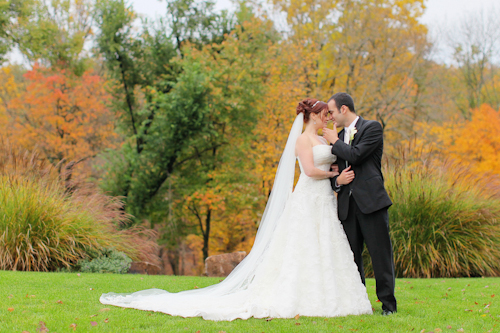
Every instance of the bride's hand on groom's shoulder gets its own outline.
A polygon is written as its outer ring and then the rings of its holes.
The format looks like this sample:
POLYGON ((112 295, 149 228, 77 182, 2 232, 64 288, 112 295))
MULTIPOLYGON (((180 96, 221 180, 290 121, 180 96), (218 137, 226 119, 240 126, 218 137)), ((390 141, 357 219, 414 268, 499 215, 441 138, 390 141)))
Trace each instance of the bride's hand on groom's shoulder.
POLYGON ((334 122, 333 126, 333 130, 329 129, 326 127, 323 128, 323 136, 329 143, 334 144, 338 139, 338 135, 336 125, 334 122))

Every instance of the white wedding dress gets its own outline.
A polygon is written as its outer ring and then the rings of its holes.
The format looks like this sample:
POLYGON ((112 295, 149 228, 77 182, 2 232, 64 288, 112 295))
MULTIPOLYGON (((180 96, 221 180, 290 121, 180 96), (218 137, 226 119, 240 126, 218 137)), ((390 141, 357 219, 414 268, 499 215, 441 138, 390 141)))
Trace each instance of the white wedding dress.
MULTIPOLYGON (((200 316, 210 320, 228 320, 253 318, 292 318, 297 315, 329 317, 366 314, 373 314, 365 287, 362 283, 346 236, 337 215, 337 201, 328 179, 316 180, 308 177, 302 172, 294 191, 285 198, 275 198, 271 209, 269 203, 259 229, 254 246, 249 254, 225 280, 218 284, 206 288, 173 293, 158 289, 152 289, 129 294, 108 293, 101 296, 101 303, 123 307, 162 312, 175 316, 190 317, 200 316), (284 207, 277 208, 281 199, 284 207)), ((328 145, 317 145, 313 148, 314 166, 327 171, 335 158, 328 145)), ((273 191, 279 189, 286 196, 277 174, 273 191)), ((297 136, 288 137, 293 141, 286 149, 293 148, 297 136)), ((288 174, 285 187, 290 187, 288 174)), ((287 172, 291 173, 291 166, 287 165, 287 172)), ((300 120, 297 126, 302 127, 300 120)))

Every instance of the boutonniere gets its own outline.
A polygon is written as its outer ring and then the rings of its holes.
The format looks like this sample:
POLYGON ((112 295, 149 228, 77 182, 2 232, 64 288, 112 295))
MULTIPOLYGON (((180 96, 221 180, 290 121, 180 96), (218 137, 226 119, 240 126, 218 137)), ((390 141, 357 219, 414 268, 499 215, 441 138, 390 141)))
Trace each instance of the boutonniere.
POLYGON ((357 129, 355 128, 353 128, 350 132, 350 136, 349 141, 351 144, 353 140, 356 133, 357 133, 357 129))

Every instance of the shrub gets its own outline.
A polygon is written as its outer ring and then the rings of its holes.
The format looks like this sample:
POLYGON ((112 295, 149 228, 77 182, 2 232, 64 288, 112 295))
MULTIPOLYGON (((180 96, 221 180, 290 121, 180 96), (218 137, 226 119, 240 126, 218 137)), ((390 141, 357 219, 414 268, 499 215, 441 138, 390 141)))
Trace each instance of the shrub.
POLYGON ((134 246, 136 238, 129 233, 117 230, 117 225, 126 221, 128 217, 123 213, 122 204, 118 199, 101 194, 92 186, 85 184, 67 186, 66 181, 69 177, 61 177, 57 170, 35 153, 19 153, 6 144, 0 144, 0 269, 7 270, 40 271, 50 271, 62 267, 69 268, 80 260, 88 257, 87 252, 112 247, 134 258, 138 257, 134 246))
MULTIPOLYGON (((393 245, 396 273, 398 277, 452 277, 475 276, 498 276, 500 272, 500 200, 491 193, 486 193, 481 185, 482 182, 472 180, 470 171, 453 167, 431 167, 420 164, 407 164, 390 166, 385 169, 386 187, 394 204, 389 210, 391 234, 393 245)), ((368 274, 372 274, 371 264, 365 252, 365 261, 368 274)))
POLYGON ((131 265, 132 259, 129 258, 125 253, 117 251, 114 249, 104 249, 92 255, 91 254, 92 259, 86 259, 80 260, 76 266, 77 270, 81 272, 100 273, 115 273, 122 274, 127 273, 131 265))

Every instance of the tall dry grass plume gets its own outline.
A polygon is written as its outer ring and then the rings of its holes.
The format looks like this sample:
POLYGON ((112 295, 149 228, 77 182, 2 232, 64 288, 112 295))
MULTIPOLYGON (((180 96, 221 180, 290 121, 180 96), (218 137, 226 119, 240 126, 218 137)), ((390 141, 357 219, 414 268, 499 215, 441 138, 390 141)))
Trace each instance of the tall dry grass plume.
POLYGON ((97 188, 91 184, 71 178, 72 163, 64 165, 64 161, 55 166, 40 157, 38 153, 17 149, 6 142, 0 142, 0 269, 5 270, 40 271, 52 271, 62 267, 70 268, 81 259, 87 258, 88 251, 112 248, 124 252, 134 259, 147 259, 149 253, 156 250, 156 244, 153 239, 155 235, 153 231, 140 227, 130 230, 119 230, 121 225, 125 225, 130 217, 122 210, 123 204, 118 198, 108 196, 99 192, 97 188))
MULTIPOLYGON (((498 175, 475 174, 469 166, 461 165, 449 160, 444 160, 430 151, 410 145, 402 148, 398 158, 386 161, 384 171, 386 187, 394 204, 389 210, 390 222, 390 232, 393 246, 397 277, 453 277, 476 276, 500 276, 500 197, 497 191, 498 175)), ((368 273, 372 274, 371 263, 365 252, 365 261, 368 273)))

